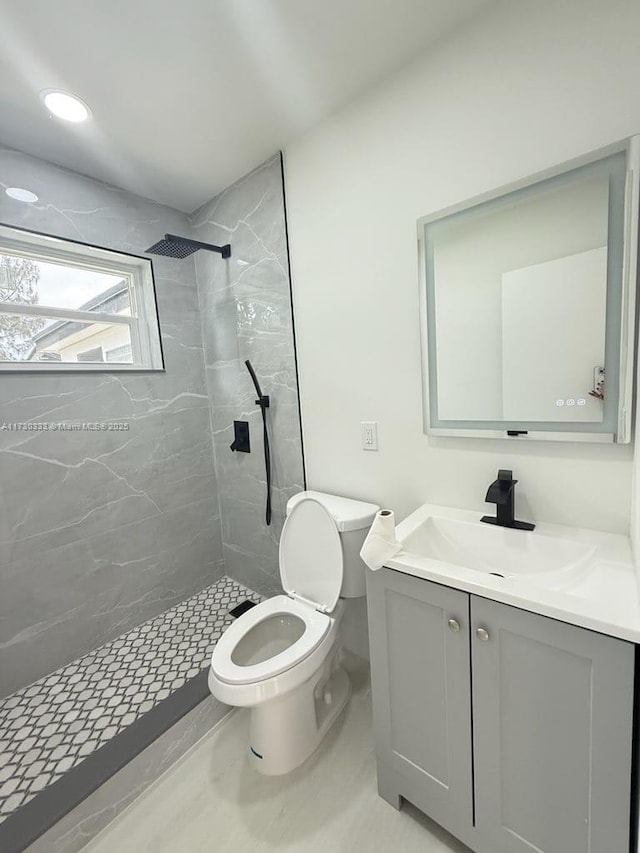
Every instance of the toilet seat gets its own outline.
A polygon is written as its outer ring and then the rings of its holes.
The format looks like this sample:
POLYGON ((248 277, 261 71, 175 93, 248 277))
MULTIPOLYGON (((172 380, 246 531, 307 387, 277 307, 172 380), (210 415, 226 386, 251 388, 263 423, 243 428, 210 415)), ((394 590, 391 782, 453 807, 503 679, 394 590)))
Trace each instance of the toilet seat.
POLYGON ((255 704, 258 696, 266 697, 281 691, 286 683, 291 688, 317 670, 335 643, 337 620, 328 614, 335 612, 342 584, 344 563, 340 535, 335 520, 321 502, 306 496, 292 508, 284 524, 279 545, 279 562, 281 581, 287 595, 279 595, 264 601, 244 613, 224 631, 212 654, 209 682, 214 695, 233 704, 241 704, 241 696, 255 704), (243 665, 242 659, 257 661, 243 665), (279 614, 286 618, 279 622, 279 614))
POLYGON ((323 504, 314 498, 307 496, 296 503, 290 511, 284 523, 279 546, 279 570, 283 588, 290 597, 304 602, 321 611, 330 612, 336 607, 343 581, 344 563, 341 538, 334 518, 323 504))
POLYGON ((295 666, 309 656, 319 646, 333 622, 331 617, 285 595, 279 595, 264 601, 246 612, 224 631, 217 644, 212 655, 211 667, 217 679, 231 685, 238 685, 259 682, 277 675, 295 666), (283 651, 259 663, 246 666, 239 665, 232 660, 237 645, 261 622, 279 614, 291 615, 300 619, 304 625, 304 630, 301 636, 283 651))

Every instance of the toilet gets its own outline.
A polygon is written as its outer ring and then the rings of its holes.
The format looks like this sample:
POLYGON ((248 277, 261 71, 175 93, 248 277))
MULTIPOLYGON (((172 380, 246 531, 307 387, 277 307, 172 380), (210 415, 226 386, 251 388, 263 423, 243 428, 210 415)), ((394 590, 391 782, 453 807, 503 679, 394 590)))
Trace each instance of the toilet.
POLYGON ((234 706, 251 708, 249 756, 257 770, 268 775, 284 774, 303 763, 314 751, 349 699, 350 685, 348 675, 340 664, 339 624, 344 608, 344 598, 365 596, 365 567, 358 553, 379 506, 373 504, 313 491, 303 491, 289 500, 279 547, 279 568, 284 594, 267 599, 244 613, 226 629, 213 651, 208 680, 211 693, 222 702, 234 706))

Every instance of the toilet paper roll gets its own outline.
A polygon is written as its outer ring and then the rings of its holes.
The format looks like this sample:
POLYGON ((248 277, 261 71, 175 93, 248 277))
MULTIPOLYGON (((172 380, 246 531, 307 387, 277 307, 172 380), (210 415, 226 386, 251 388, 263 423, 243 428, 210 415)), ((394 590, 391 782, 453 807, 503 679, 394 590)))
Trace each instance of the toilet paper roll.
POLYGON ((380 510, 376 515, 360 552, 361 558, 370 569, 374 571, 379 569, 402 549, 395 535, 395 517, 392 510, 380 510))

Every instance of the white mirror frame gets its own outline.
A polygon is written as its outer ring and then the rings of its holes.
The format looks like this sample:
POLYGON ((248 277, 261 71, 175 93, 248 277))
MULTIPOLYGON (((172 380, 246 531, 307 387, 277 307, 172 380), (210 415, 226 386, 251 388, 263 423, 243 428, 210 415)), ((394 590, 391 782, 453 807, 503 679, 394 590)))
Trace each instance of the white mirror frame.
POLYGON ((557 166, 424 216, 417 222, 423 395, 423 418, 424 432, 429 435, 454 437, 531 440, 612 443, 630 443, 632 436, 635 352, 636 300, 638 265, 639 215, 640 203, 640 135, 636 135, 557 166), (539 430, 529 430, 524 434, 509 436, 506 429, 456 428, 433 427, 430 420, 429 403, 429 370, 425 225, 476 205, 481 204, 620 152, 626 154, 626 175, 624 197, 624 219, 620 332, 619 397, 616 433, 539 430))

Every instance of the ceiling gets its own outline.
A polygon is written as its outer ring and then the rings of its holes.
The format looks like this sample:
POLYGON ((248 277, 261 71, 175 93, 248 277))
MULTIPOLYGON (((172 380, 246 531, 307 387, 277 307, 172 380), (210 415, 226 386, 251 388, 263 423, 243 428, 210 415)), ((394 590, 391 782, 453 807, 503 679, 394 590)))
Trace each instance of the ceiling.
POLYGON ((494 0, 178 0, 28 0, 1 0, 0 53, 0 143, 190 212, 269 156, 291 139, 397 69, 490 4, 494 0), (79 95, 93 110, 93 120, 79 126, 50 117, 37 96, 44 88, 61 88, 79 95))

